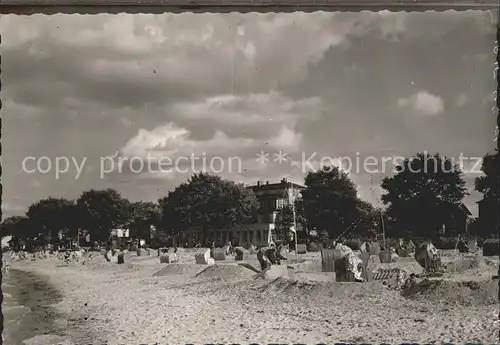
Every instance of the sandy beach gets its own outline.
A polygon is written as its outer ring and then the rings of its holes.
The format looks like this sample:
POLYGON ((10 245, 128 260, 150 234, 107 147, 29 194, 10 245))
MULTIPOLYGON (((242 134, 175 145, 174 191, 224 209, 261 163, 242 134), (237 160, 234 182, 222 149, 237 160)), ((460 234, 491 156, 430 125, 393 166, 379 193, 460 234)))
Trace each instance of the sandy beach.
MULTIPOLYGON (((322 274, 309 272, 297 273, 293 277, 272 279, 256 278, 256 273, 250 269, 236 265, 231 257, 221 264, 207 268, 201 265, 195 265, 192 253, 182 253, 180 264, 160 264, 158 257, 138 257, 129 254, 124 265, 106 263, 102 255, 85 265, 74 263, 66 265, 56 259, 14 262, 12 268, 44 278, 47 284, 56 288, 61 298, 47 295, 43 301, 52 311, 52 332, 46 328, 44 332, 59 336, 70 343, 106 343, 110 344, 155 343, 290 343, 349 342, 391 343, 414 342, 422 343, 465 342, 498 343, 498 280, 491 280, 498 266, 483 263, 479 269, 450 279, 426 290, 409 292, 404 296, 398 291, 390 290, 379 282, 359 283, 338 283, 330 281, 322 274)), ((51 344, 50 336, 42 337, 32 344, 51 344)), ((308 260, 317 260, 317 253, 308 253, 308 260)))

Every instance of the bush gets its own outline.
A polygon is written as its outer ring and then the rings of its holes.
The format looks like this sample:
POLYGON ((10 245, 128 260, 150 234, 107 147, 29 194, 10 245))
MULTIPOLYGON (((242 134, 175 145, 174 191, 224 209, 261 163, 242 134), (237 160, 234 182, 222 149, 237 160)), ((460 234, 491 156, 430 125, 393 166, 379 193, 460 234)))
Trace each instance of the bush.
POLYGON ((498 256, 499 254, 499 240, 497 239, 488 239, 484 241, 483 246, 483 256, 498 256))
POLYGON ((353 239, 350 239, 346 240, 344 244, 351 248, 353 250, 360 250, 360 248, 362 244, 361 240, 357 238, 353 239))
POLYGON ((438 249, 447 250, 455 249, 455 248, 457 244, 457 238, 439 238, 432 241, 434 246, 438 249))

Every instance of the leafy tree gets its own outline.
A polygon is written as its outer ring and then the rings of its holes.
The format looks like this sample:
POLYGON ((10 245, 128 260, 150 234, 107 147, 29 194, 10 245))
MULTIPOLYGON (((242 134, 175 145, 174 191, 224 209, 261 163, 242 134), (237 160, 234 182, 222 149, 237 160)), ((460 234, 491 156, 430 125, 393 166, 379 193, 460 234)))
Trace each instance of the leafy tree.
POLYGON ((295 201, 295 205, 296 223, 301 225, 303 229, 307 232, 308 227, 307 220, 305 216, 304 206, 304 202, 302 198, 297 198, 295 201))
POLYGON ((408 232, 415 236, 430 237, 436 236, 441 226, 451 220, 457 212, 462 212, 459 208, 459 203, 467 193, 460 168, 449 159, 438 154, 430 155, 426 153, 418 153, 411 158, 405 159, 396 169, 396 175, 383 179, 381 187, 387 192, 381 197, 384 204, 388 205, 387 214, 393 220, 395 228, 401 232, 408 232))
POLYGON ((354 228, 353 233, 362 237, 370 239, 376 238, 381 231, 378 231, 381 221, 381 213, 379 209, 374 208, 372 204, 362 200, 357 200, 357 213, 360 221, 354 228))
POLYGON ((190 227, 198 227, 202 229, 203 241, 207 240, 208 231, 215 231, 221 228, 233 227, 247 222, 255 217, 259 204, 253 192, 242 185, 205 173, 199 173, 192 176, 187 182, 182 184, 169 193, 165 198, 159 200, 163 216, 164 227, 170 227, 177 234, 190 227))
POLYGON ((313 228, 316 228, 319 233, 324 230, 328 231, 329 237, 333 238, 340 234, 360 216, 359 208, 360 201, 357 195, 357 190, 355 185, 344 171, 334 166, 327 166, 316 172, 309 172, 305 179, 305 184, 308 188, 302 192, 304 213, 307 220, 307 224, 313 228))
POLYGON ((485 176, 480 176, 475 179, 475 189, 484 195, 485 198, 498 198, 498 180, 500 173, 500 151, 497 150, 494 154, 486 154, 483 158, 482 165, 481 169, 485 176))
POLYGON ((35 232, 39 233, 46 237, 50 236, 53 240, 57 240, 57 235, 60 230, 67 232, 75 228, 75 203, 73 200, 69 200, 62 198, 55 198, 49 197, 49 198, 41 200, 29 206, 26 216, 28 217, 31 224, 35 227, 35 232))
POLYGON ((153 202, 145 202, 139 201, 131 204, 131 219, 129 223, 130 235, 131 237, 142 238, 149 238, 150 233, 149 232, 151 224, 157 228, 158 228, 161 223, 160 209, 159 205, 153 202))
POLYGON ((92 240, 101 241, 107 240, 109 237, 110 230, 130 223, 131 217, 132 209, 128 200, 124 198, 115 189, 93 190, 83 192, 77 201, 77 205, 80 216, 80 224, 90 232, 92 240))
POLYGON ((474 225, 475 230, 477 235, 489 235, 494 233, 498 233, 499 220, 498 217, 498 211, 499 207, 498 202, 498 194, 500 171, 499 167, 500 163, 500 153, 497 149, 494 154, 488 154, 484 155, 481 169, 484 175, 480 176, 475 179, 475 189, 479 192, 483 194, 483 200, 481 203, 481 214, 478 223, 474 225))
POLYGON ((285 206, 278 210, 275 223, 275 229, 278 240, 283 240, 290 243, 293 239, 290 229, 294 226, 293 208, 289 205, 285 205, 285 206))
POLYGON ((18 235, 18 236, 22 234, 22 230, 20 226, 23 222, 27 220, 28 219, 24 216, 14 216, 6 218, 2 221, 0 228, 1 232, 1 236, 6 236, 11 235, 13 236, 18 235))

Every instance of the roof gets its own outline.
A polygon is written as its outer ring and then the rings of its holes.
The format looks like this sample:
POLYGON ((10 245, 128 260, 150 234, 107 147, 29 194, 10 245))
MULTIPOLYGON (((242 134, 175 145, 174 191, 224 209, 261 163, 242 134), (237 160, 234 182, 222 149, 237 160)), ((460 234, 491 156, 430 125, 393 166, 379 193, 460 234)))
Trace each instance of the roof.
POLYGON ((269 190, 289 188, 293 187, 299 190, 303 190, 307 188, 306 187, 295 183, 289 182, 285 180, 281 180, 281 182, 277 183, 270 183, 267 181, 266 183, 262 183, 262 181, 258 181, 257 185, 248 186, 247 188, 254 190, 269 190))
POLYGON ((472 215, 472 214, 468 208, 464 203, 459 203, 458 207, 468 215, 472 215))

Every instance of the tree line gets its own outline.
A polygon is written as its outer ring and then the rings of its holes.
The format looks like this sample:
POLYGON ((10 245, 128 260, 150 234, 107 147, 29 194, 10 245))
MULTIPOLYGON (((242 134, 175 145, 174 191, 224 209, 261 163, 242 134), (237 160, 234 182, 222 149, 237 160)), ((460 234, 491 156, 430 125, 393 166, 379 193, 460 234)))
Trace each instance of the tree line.
MULTIPOLYGON (((255 222, 262 207, 253 191, 238 183, 205 173, 199 173, 192 176, 156 202, 129 201, 114 189, 84 191, 76 200, 49 197, 33 203, 23 216, 15 216, 4 219, 0 228, 2 236, 12 235, 19 240, 35 239, 44 242, 49 234, 54 241, 61 230, 66 238, 76 238, 80 229, 87 229, 93 241, 108 241, 110 229, 128 228, 132 238, 148 238, 151 225, 168 236, 182 236, 185 230, 192 227, 199 227, 206 238, 213 238, 214 231, 223 228, 236 228, 240 225, 255 222)), ((334 238, 348 231, 359 237, 376 238, 382 231, 382 222, 388 237, 412 236, 425 237, 435 237, 442 225, 456 218, 463 211, 460 207, 460 201, 469 193, 466 189, 462 170, 449 159, 438 154, 417 153, 413 158, 406 158, 395 170, 394 175, 383 179, 381 186, 384 191, 382 198, 384 211, 359 198, 357 188, 346 172, 336 166, 326 166, 316 172, 309 172, 305 178, 305 189, 295 203, 296 222, 306 229, 313 230, 324 240, 334 238)), ((484 155, 482 166, 483 175, 475 178, 475 190, 480 192, 491 209, 498 209, 498 191, 499 153, 484 155)), ((279 212, 276 219, 278 235, 285 238, 293 222, 293 210, 289 204, 279 212)), ((497 218, 491 215, 482 226, 472 223, 469 230, 475 235, 488 236, 497 232, 497 218)))

